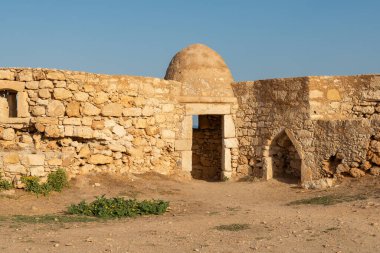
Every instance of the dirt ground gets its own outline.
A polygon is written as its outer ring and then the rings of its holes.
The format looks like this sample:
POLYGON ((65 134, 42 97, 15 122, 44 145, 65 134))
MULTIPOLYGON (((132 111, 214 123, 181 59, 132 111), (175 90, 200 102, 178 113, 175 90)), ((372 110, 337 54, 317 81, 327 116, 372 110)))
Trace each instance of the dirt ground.
POLYGON ((179 182, 155 175, 137 176, 133 178, 99 175, 92 175, 72 180, 69 188, 60 193, 53 193, 46 197, 36 197, 19 189, 14 196, 0 196, 0 252, 145 252, 343 252, 380 252, 380 177, 368 177, 359 180, 347 179, 340 186, 321 191, 308 191, 291 184, 274 180, 266 182, 217 182, 213 183, 196 180, 185 182, 179 182), (102 194, 109 196, 123 196, 127 198, 147 199, 156 198, 170 201, 170 210, 163 215, 111 220, 99 220, 88 222, 73 222, 60 220, 68 206, 84 199, 89 201, 102 194), (309 204, 289 205, 291 201, 334 195, 343 202, 332 205, 313 205, 309 204), (46 222, 37 218, 45 214, 54 214, 59 218, 46 222), (15 215, 32 215, 35 222, 24 221, 15 215))

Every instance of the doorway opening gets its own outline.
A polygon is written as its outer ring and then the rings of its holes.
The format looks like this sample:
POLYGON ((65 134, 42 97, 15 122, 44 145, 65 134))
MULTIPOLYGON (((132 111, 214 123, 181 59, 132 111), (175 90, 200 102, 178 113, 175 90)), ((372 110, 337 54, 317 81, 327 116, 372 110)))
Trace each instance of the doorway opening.
POLYGON ((192 161, 192 169, 191 174, 194 179, 199 179, 209 181, 219 181, 221 178, 222 146, 222 115, 194 115, 193 118, 192 161))
POLYGON ((269 153, 272 159, 272 163, 273 177, 280 181, 293 182, 298 182, 301 178, 301 159, 294 145, 284 130, 278 136, 274 138, 270 146, 270 151, 269 153))

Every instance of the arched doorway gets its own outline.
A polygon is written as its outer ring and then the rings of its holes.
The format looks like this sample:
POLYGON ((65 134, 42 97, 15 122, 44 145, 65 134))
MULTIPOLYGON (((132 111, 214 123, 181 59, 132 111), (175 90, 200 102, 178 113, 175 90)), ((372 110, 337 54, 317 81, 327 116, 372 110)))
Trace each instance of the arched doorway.
POLYGON ((270 156, 273 178, 284 181, 289 182, 299 182, 301 178, 301 167, 302 161, 300 156, 295 146, 292 141, 289 137, 286 131, 281 131, 272 141, 269 148, 269 156, 270 156))

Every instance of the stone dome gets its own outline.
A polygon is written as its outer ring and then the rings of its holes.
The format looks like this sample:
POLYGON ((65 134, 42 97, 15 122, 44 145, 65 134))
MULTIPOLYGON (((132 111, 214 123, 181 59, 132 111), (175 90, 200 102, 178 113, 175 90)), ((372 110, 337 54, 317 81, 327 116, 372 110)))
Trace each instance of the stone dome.
POLYGON ((165 77, 166 80, 174 80, 183 83, 181 96, 205 96, 210 97, 227 96, 231 97, 233 94, 231 86, 233 79, 232 74, 221 56, 215 51, 203 44, 193 44, 183 49, 173 57, 167 69, 165 77))

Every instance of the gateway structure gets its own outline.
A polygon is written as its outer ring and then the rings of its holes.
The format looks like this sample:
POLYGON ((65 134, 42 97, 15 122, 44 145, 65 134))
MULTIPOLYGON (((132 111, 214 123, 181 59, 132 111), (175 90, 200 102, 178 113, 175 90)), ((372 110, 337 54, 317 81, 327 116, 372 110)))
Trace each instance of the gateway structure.
POLYGON ((184 49, 175 55, 169 65, 164 79, 143 77, 102 75, 79 72, 43 69, 13 68, 0 68, 0 174, 21 188, 21 175, 30 175, 45 178, 51 172, 62 166, 73 176, 93 171, 115 173, 142 173, 152 171, 167 175, 179 173, 206 180, 236 179, 251 176, 268 179, 275 178, 293 178, 307 187, 323 187, 331 184, 331 179, 344 175, 359 177, 367 173, 376 175, 380 173, 380 126, 380 75, 303 77, 240 82, 234 82, 230 71, 221 56, 205 45, 195 44, 184 49), (193 127, 193 120, 198 120, 198 125, 193 127))

